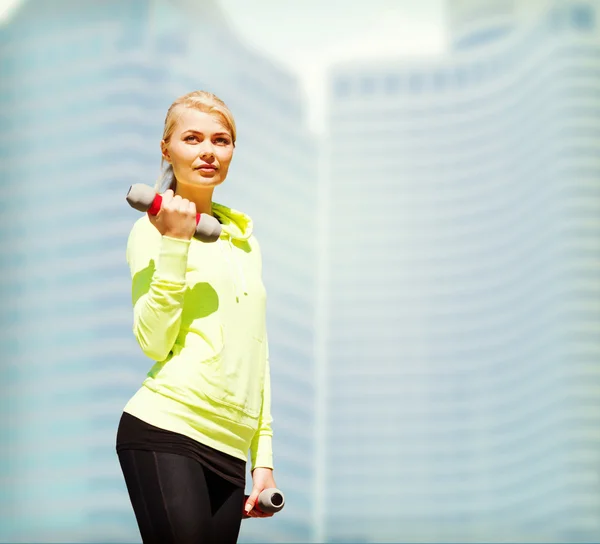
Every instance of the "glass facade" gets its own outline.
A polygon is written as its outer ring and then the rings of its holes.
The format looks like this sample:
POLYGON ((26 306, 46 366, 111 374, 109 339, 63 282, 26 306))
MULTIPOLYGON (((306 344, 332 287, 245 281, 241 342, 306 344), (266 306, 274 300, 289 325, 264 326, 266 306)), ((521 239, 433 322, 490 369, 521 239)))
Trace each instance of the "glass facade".
POLYGON ((250 214, 263 252, 272 369, 276 478, 288 501, 286 513, 260 524, 244 522, 240 542, 303 541, 310 539, 309 489, 313 470, 311 429, 314 417, 314 384, 312 380, 313 318, 316 254, 310 241, 316 234, 304 215, 315 200, 316 182, 308 166, 313 144, 305 128, 304 107, 295 79, 245 47, 235 38, 212 2, 153 1, 51 2, 28 0, 0 30, 0 113, 5 130, 0 141, 2 251, 0 288, 3 300, 1 342, 4 362, 2 437, 7 447, 3 455, 0 538, 9 541, 49 541, 110 542, 137 541, 139 536, 114 449, 115 433, 122 408, 141 383, 152 363, 142 355, 131 332, 130 278, 124 255, 129 229, 138 216, 123 200, 132 182, 153 185, 159 174, 162 127, 167 109, 176 96, 199 88, 214 91, 231 107, 238 126, 238 144, 227 182, 215 192, 215 200, 250 214))
POLYGON ((327 438, 322 460, 325 479, 321 534, 328 542, 449 541, 596 541, 600 536, 599 426, 600 356, 598 285, 600 226, 600 129, 600 43, 594 2, 561 2, 551 5, 530 27, 522 28, 492 46, 472 46, 468 52, 454 51, 442 60, 404 68, 382 62, 333 68, 330 89, 330 233, 327 239, 329 320, 323 335, 328 355, 325 409, 327 438))

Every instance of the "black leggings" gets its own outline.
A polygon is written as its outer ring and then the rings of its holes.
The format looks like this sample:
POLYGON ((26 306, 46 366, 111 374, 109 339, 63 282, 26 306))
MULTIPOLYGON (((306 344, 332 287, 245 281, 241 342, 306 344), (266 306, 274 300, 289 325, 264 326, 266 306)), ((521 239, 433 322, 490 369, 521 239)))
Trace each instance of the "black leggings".
POLYGON ((129 495, 144 544, 235 544, 238 538, 245 500, 244 489, 229 482, 207 469, 200 463, 188 457, 176 454, 138 450, 123 450, 118 454, 129 495))

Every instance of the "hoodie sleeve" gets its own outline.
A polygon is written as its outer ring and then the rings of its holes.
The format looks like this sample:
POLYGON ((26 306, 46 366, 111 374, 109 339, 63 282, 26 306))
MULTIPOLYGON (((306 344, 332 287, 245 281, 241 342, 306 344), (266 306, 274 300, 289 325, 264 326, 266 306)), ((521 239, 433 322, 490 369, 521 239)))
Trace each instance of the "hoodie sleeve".
POLYGON ((268 341, 265 337, 266 347, 265 374, 262 399, 262 405, 259 420, 258 428, 251 443, 251 471, 258 467, 261 467, 273 469, 272 437, 273 433, 271 425, 272 424, 271 405, 270 371, 268 341))
POLYGON ((180 329, 184 295, 186 288, 185 278, 190 241, 163 236, 149 223, 145 225, 140 219, 134 226, 130 234, 127 245, 127 259, 132 278, 133 333, 144 354, 153 360, 160 362, 166 359, 174 344, 180 329))

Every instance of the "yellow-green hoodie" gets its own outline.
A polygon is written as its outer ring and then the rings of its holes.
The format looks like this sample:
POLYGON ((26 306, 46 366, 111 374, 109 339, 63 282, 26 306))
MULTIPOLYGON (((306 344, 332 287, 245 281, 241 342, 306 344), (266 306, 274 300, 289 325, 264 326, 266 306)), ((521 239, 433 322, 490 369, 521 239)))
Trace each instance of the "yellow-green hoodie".
POLYGON ((273 468, 272 445, 270 376, 266 327, 266 295, 262 279, 262 262, 259 245, 252 233, 252 222, 248 215, 213 202, 213 213, 222 224, 222 234, 216 243, 203 243, 195 239, 188 241, 162 236, 145 215, 134 224, 127 243, 127 260, 132 274, 133 332, 143 352, 155 362, 139 389, 125 406, 125 411, 153 425, 186 435, 216 449, 246 461, 250 450, 252 469, 258 466, 273 468))

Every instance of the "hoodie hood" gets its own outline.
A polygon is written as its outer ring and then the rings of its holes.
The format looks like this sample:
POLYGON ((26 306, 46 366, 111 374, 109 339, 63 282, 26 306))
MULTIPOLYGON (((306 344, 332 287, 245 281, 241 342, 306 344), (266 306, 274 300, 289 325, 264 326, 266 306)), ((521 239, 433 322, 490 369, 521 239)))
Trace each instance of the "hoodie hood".
POLYGON ((250 217, 242 212, 214 202, 212 204, 212 211, 215 217, 221 223, 222 229, 219 242, 222 251, 229 268, 235 291, 235 298, 239 302, 241 295, 248 295, 247 284, 244 272, 239 260, 235 253, 233 246, 233 241, 247 242, 252 235, 253 229, 253 223, 250 217))
POLYGON ((245 241, 249 239, 253 232, 253 223, 251 218, 242 212, 214 202, 212 204, 212 211, 214 215, 222 225, 222 231, 221 236, 235 240, 245 241))

